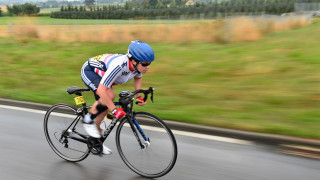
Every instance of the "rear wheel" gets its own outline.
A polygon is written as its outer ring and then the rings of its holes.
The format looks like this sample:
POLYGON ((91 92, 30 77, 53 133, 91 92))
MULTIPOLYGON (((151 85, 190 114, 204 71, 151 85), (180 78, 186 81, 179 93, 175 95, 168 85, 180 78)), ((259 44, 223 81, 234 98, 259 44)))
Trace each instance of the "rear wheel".
POLYGON ((166 124, 159 118, 151 114, 143 112, 137 112, 134 116, 140 126, 133 125, 140 139, 145 146, 145 148, 141 148, 130 126, 130 125, 126 119, 120 122, 116 134, 116 144, 120 155, 122 159, 129 168, 138 174, 142 176, 154 178, 162 176, 168 173, 172 169, 175 164, 177 157, 177 146, 175 138, 173 134, 166 124), (145 135, 146 141, 139 131, 139 126, 145 135))
POLYGON ((70 105, 66 104, 56 104, 49 109, 46 114, 44 120, 44 130, 46 138, 50 146, 56 154, 65 160, 75 162, 80 161, 84 159, 88 156, 90 152, 86 143, 85 142, 81 142, 77 140, 71 138, 78 138, 82 140, 85 138, 82 134, 86 134, 82 126, 79 122, 83 117, 76 114, 76 108, 70 105))

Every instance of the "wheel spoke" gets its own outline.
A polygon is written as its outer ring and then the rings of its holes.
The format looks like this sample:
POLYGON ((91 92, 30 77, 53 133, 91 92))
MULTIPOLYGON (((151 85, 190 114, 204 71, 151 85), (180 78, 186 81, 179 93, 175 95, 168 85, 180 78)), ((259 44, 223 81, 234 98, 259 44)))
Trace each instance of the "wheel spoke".
POLYGON ((137 141, 134 135, 131 128, 123 120, 119 125, 116 135, 116 141, 118 150, 121 157, 128 167, 135 172, 143 176, 148 177, 153 177, 153 178, 162 176, 168 173, 173 167, 176 161, 177 155, 177 147, 175 139, 171 131, 168 127, 162 120, 155 116, 148 113, 139 112, 135 115, 139 125, 140 125, 137 131, 142 142, 146 147, 142 149, 136 147, 137 141), (148 140, 152 139, 152 142, 145 141, 141 134, 138 132, 140 127, 143 133, 148 140), (143 122, 139 120, 144 119, 143 122))

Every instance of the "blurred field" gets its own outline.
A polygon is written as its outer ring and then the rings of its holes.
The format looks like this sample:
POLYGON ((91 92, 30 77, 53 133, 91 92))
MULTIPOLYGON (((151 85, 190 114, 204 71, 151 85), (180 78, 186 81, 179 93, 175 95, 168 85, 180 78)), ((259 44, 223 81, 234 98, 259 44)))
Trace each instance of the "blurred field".
POLYGON ((50 13, 56 11, 60 11, 60 8, 43 8, 45 9, 40 9, 40 14, 43 13, 50 13))
MULTIPOLYGON (((25 100, 51 104, 59 102, 65 102, 73 104, 73 98, 65 93, 66 88, 74 85, 84 87, 80 75, 80 68, 87 59, 96 55, 108 52, 113 53, 125 53, 129 42, 125 38, 139 39, 150 42, 156 53, 156 60, 151 66, 150 72, 144 76, 144 87, 154 86, 156 90, 154 104, 150 103, 146 106, 137 109, 151 112, 165 119, 222 127, 269 133, 291 135, 303 137, 320 139, 320 58, 320 43, 320 27, 318 18, 311 25, 300 28, 296 26, 287 26, 284 22, 282 28, 270 25, 277 23, 265 21, 263 23, 270 23, 268 33, 253 28, 249 31, 243 30, 245 39, 229 38, 242 36, 230 35, 226 36, 229 41, 221 40, 219 45, 212 40, 193 40, 197 36, 193 34, 183 34, 191 31, 187 28, 192 28, 208 34, 217 29, 208 24, 184 25, 176 24, 170 27, 166 34, 160 31, 161 25, 155 25, 155 31, 145 31, 150 25, 135 25, 129 27, 141 27, 144 33, 134 35, 126 34, 126 28, 114 35, 120 38, 119 42, 111 40, 99 41, 86 40, 87 37, 78 36, 80 42, 76 42, 71 32, 76 33, 78 26, 71 31, 61 32, 58 27, 51 26, 60 38, 48 40, 43 39, 38 27, 46 27, 34 25, 36 36, 15 35, 3 36, 0 40, 0 97, 25 100), (59 33, 71 33, 64 40, 59 33), (169 31, 173 26, 177 27, 176 31, 169 31), (164 38, 164 34, 171 38, 164 38), (158 38, 154 34, 165 39, 158 38)), ((132 83, 114 87, 117 92, 128 89, 133 90, 132 83)), ((242 27, 227 25, 226 32, 239 31, 242 27)), ((92 30, 87 36, 97 36, 98 31, 92 30)), ((111 25, 105 30, 111 32, 113 26, 116 30, 119 26, 111 25)), ((85 97, 89 102, 93 101, 90 92, 85 97)), ((219 26, 228 23, 218 21, 219 26)), ((256 27, 249 23, 247 27, 256 27)), ((99 29, 105 26, 95 26, 99 29)), ((222 38, 225 32, 218 36, 222 38)), ((208 39, 213 36, 207 35, 208 39)), ((199 37, 204 35, 199 33, 199 37)))
POLYGON ((209 21, 198 21, 198 23, 190 22, 192 23, 180 24, 110 24, 106 25, 102 24, 97 25, 39 25, 39 19, 35 18, 22 18, 16 20, 11 24, 0 26, 1 31, 0 36, 5 37, 11 36, 15 38, 22 38, 24 41, 27 38, 34 38, 43 41, 81 42, 100 42, 123 43, 131 41, 133 39, 143 39, 149 42, 159 42, 170 43, 181 42, 186 43, 190 42, 221 43, 229 43, 260 40, 259 39, 269 33, 277 32, 305 26, 311 23, 306 17, 268 18, 250 18, 240 17, 225 20, 209 21))
MULTIPOLYGON (((144 19, 139 20, 127 19, 129 20, 109 19, 57 19, 51 18, 47 16, 31 17, 24 18, 20 17, 14 17, 6 16, 0 18, 0 25, 15 24, 26 24, 31 22, 36 24, 39 25, 103 25, 108 24, 106 25, 115 24, 168 24, 182 24, 199 23, 199 20, 186 20, 182 19, 176 20, 142 20, 144 19)), ((215 20, 203 20, 206 22, 210 22, 215 20)))

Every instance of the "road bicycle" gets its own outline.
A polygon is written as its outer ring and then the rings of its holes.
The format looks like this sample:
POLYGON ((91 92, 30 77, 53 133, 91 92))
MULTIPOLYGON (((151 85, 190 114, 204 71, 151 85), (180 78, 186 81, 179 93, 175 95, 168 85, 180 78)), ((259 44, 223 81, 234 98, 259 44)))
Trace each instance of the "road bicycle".
POLYGON ((84 116, 92 106, 87 105, 82 95, 82 92, 91 90, 87 88, 79 88, 74 86, 67 89, 68 94, 76 94, 75 100, 77 105, 82 105, 79 109, 67 104, 61 103, 53 105, 46 113, 44 119, 44 130, 47 141, 54 152, 59 156, 67 161, 76 162, 83 160, 90 154, 101 155, 103 146, 102 144, 107 138, 118 122, 115 138, 117 150, 121 158, 124 162, 131 170, 140 175, 145 177, 154 178, 162 176, 171 171, 175 164, 177 157, 177 144, 174 136, 172 132, 165 122, 156 116, 146 112, 134 112, 133 107, 135 98, 133 97, 138 93, 144 93, 144 101, 148 100, 148 95, 151 95, 150 99, 153 103, 153 96, 154 88, 150 87, 149 89, 145 90, 140 89, 132 92, 124 91, 119 94, 119 102, 114 102, 115 105, 123 108, 126 114, 123 118, 119 119, 113 117, 109 125, 103 133, 102 138, 93 138, 86 134, 84 130, 81 122, 84 116))

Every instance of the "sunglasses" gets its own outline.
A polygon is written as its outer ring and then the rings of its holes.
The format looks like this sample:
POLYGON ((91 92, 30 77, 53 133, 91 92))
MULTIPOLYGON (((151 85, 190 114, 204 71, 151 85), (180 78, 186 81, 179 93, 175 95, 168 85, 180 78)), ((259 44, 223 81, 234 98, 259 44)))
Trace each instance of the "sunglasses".
POLYGON ((150 62, 148 63, 138 63, 140 64, 144 67, 146 67, 150 65, 152 63, 150 62))

